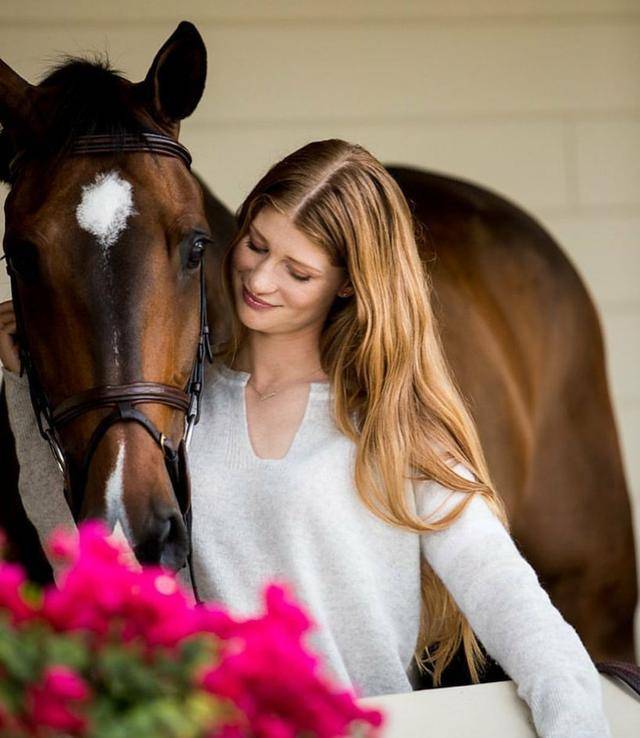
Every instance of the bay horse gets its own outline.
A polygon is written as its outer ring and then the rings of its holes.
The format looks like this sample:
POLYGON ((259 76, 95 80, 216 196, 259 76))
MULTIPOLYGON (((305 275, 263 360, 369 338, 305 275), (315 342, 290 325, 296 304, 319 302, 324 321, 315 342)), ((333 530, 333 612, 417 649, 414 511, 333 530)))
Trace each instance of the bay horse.
MULTIPOLYGON (((601 330, 595 308, 577 272, 549 233, 518 206, 485 188, 444 175, 388 164, 415 214, 422 260, 433 286, 434 305, 448 362, 475 419, 495 484, 507 503, 514 539, 564 617, 574 626, 594 659, 634 660, 633 617, 637 598, 635 554, 629 501, 607 381, 601 330)), ((191 213, 190 227, 209 234, 206 264, 207 314, 218 338, 224 341, 227 317, 220 311, 218 283, 220 258, 235 229, 234 217, 200 180, 171 158, 152 164, 144 153, 113 160, 134 182, 143 204, 139 229, 124 237, 113 263, 113 285, 123 307, 106 316, 89 302, 87 288, 100 290, 87 253, 87 238, 73 221, 60 241, 63 207, 105 167, 104 157, 78 157, 52 168, 58 150, 52 146, 32 159, 16 194, 14 182, 7 203, 8 225, 40 213, 39 230, 56 246, 27 246, 46 260, 47 294, 34 294, 29 316, 34 335, 43 336, 38 355, 47 389, 59 398, 104 379, 124 380, 143 376, 175 384, 184 377, 196 338, 195 283, 180 284, 181 266, 167 262, 163 251, 172 240, 167 224, 179 211, 191 213), (109 331, 113 320, 125 338, 122 369, 115 374, 109 331), (79 293, 74 301, 53 289, 54 280, 79 293), (44 320, 50 315, 65 317, 70 334, 44 320), (68 278, 73 264, 84 279, 72 283, 68 278), (59 348, 73 344, 73 363, 59 348), (154 290, 135 289, 146 281, 154 290)), ((72 62, 32 89, 4 64, 0 68, 0 115, 7 130, 28 129, 40 122, 39 137, 49 142, 48 113, 36 113, 22 98, 41 94, 45 111, 79 90, 95 103, 109 101, 90 114, 91 131, 105 131, 115 115, 121 130, 141 124, 178 138, 178 119, 195 109, 204 81, 204 46, 192 25, 182 23, 158 54, 144 82, 134 85, 96 64, 72 62), (85 74, 89 89, 79 84, 85 74)), ((17 494, 17 465, 3 402, 0 423, 4 479, 0 522, 9 532, 12 555, 27 563, 34 580, 50 580, 50 570, 17 494)), ((133 426, 120 428, 131 462, 124 480, 124 507, 138 517, 158 500, 171 507, 170 484, 144 431, 133 426), (134 479, 142 492, 129 493, 134 479)), ((103 441, 92 465, 92 483, 84 491, 84 514, 103 512, 105 477, 116 461, 118 446, 115 431, 103 441)), ((79 458, 96 421, 85 416, 68 428, 64 441, 79 458)), ((156 406, 154 418, 176 436, 179 413, 156 406)), ((77 126, 63 138, 80 135, 87 129, 77 126)))
POLYGON ((400 166, 387 166, 412 206, 417 223, 424 224, 421 254, 433 284, 434 308, 447 360, 475 420, 492 479, 506 503, 515 542, 536 571, 552 602, 576 629, 593 658, 635 662, 634 617, 638 594, 632 513, 608 382, 601 326, 595 306, 579 274, 550 233, 520 207, 485 188, 447 176, 400 166))
MULTIPOLYGON (((37 85, 31 85, 0 61, 0 177, 11 186, 5 203, 6 225, 4 246, 18 327, 20 349, 40 430, 49 443, 64 476, 65 497, 76 521, 104 517, 112 528, 119 523, 139 560, 181 569, 189 555, 189 493, 186 446, 197 417, 205 354, 212 358, 208 335, 204 254, 208 246, 227 237, 228 215, 210 224, 199 183, 190 170, 190 154, 177 140, 181 121, 193 112, 203 93, 206 76, 206 48, 194 25, 183 21, 157 53, 144 80, 134 85, 103 63, 68 58, 37 85)), ((24 505, 12 492, 17 472, 5 461, 6 478, 0 522, 9 535, 9 553, 20 553, 36 581, 51 579, 49 563, 37 551, 35 532, 24 519, 24 505)), ((6 417, 0 435, 7 441, 6 417)))

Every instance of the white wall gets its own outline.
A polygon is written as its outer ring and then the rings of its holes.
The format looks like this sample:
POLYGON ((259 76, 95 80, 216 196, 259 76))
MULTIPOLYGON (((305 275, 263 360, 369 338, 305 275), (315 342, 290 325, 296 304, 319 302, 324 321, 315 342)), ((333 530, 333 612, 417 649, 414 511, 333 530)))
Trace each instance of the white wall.
MULTIPOLYGON (((341 137, 362 143, 384 162, 408 163, 449 173, 486 184, 520 203, 556 235, 585 279, 598 306, 604 326, 613 395, 640 530, 640 313, 640 3, 636 0, 437 0, 427 2, 393 0, 314 1, 200 0, 137 2, 117 0, 102 4, 73 1, 4 0, 0 8, 0 56, 30 81, 38 81, 57 54, 108 50, 113 64, 133 80, 142 79, 157 50, 182 18, 195 22, 209 49, 209 75, 204 100, 192 118, 184 123, 182 140, 191 148, 196 166, 223 200, 234 209, 258 177, 275 159, 314 138, 341 137)), ((7 274, 0 272, 0 300, 8 296, 7 274)))

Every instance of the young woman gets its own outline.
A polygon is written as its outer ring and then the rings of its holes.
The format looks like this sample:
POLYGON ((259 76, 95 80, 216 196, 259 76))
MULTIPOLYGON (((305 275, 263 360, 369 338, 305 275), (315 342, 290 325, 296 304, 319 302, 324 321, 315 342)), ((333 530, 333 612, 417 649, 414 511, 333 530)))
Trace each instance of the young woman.
MULTIPOLYGON (((310 143, 274 165, 256 185, 238 211, 239 231, 224 260, 224 281, 232 325, 208 371, 202 415, 191 446, 194 568, 200 596, 246 614, 259 611, 261 586, 269 579, 285 580, 317 624, 309 639, 334 677, 364 696, 411 691, 414 675, 409 668, 414 654, 437 684, 443 669, 462 643, 474 680, 483 661, 476 637, 518 685, 518 694, 529 704, 537 731, 543 738, 602 738, 610 734, 603 711, 599 676, 574 629, 560 616, 510 537, 504 508, 491 482, 476 431, 444 360, 430 304, 429 281, 420 262, 411 213, 399 188, 380 163, 361 146, 333 139, 310 143)), ((19 366, 7 335, 12 329, 10 307, 4 303, 2 353, 10 416, 20 457, 33 459, 20 479, 21 492, 48 484, 57 471, 33 420, 26 380, 9 369, 19 366)), ((48 513, 64 523, 70 520, 60 489, 56 510, 48 513)))

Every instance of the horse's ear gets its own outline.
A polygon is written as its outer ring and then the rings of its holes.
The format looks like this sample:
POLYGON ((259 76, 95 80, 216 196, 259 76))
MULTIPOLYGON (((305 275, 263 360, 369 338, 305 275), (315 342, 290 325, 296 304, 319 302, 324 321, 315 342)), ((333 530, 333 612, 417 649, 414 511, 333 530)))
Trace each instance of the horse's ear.
POLYGON ((201 98, 205 85, 207 60, 206 47, 200 34, 192 23, 183 20, 157 53, 144 81, 140 84, 145 98, 145 102, 151 113, 162 124, 174 125, 191 114, 195 109, 201 98))
POLYGON ((29 115, 32 108, 36 88, 25 80, 0 59, 0 122, 3 128, 19 128, 28 127, 29 115))

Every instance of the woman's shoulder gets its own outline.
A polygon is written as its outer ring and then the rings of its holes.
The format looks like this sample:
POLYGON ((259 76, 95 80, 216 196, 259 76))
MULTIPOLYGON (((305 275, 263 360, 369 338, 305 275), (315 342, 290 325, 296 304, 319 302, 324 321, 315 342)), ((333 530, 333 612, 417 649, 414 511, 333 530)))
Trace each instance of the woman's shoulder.
POLYGON ((433 445, 435 451, 442 461, 448 466, 459 476, 470 481, 477 481, 477 478, 470 468, 468 464, 455 458, 451 451, 438 441, 435 441, 433 445))
POLYGON ((240 383, 244 382, 246 373, 230 368, 221 357, 214 354, 212 362, 206 362, 205 367, 205 380, 213 382, 226 381, 234 381, 240 383))
POLYGON ((240 381, 231 370, 228 369, 219 357, 214 356, 212 363, 205 362, 204 373, 203 394, 204 398, 211 398, 219 396, 221 392, 232 390, 234 385, 240 381))
MULTIPOLYGON (((425 478, 414 481, 414 492, 417 512, 421 517, 426 518, 436 515, 436 517, 447 513, 459 505, 470 492, 457 489, 433 478, 425 478)), ((453 454, 438 444, 436 448, 439 457, 457 476, 467 481, 477 482, 478 478, 467 463, 456 459, 453 454)))

